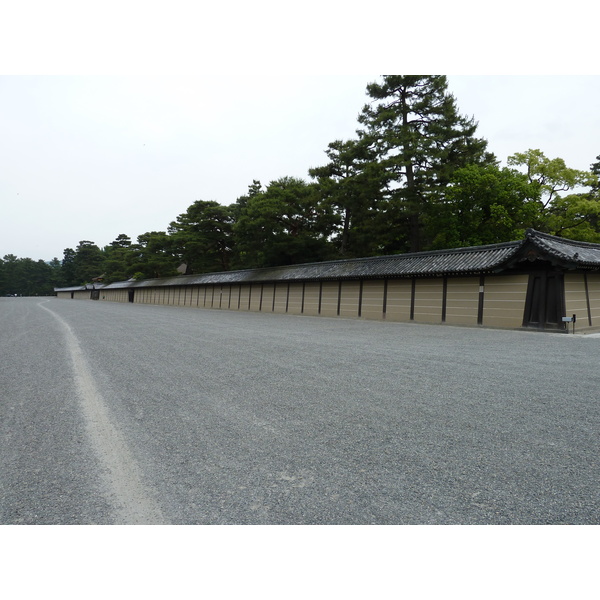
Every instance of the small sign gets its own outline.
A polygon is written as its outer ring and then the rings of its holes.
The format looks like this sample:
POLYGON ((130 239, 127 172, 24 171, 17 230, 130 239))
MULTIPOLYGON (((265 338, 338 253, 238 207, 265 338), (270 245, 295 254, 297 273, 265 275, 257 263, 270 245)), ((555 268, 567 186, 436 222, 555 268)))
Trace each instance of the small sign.
MULTIPOLYGON (((573 335, 575 331, 576 315, 577 314, 573 314, 572 317, 562 317, 562 322, 567 323, 573 323, 573 335)), ((567 326, 567 332, 568 330, 568 324, 567 326)))

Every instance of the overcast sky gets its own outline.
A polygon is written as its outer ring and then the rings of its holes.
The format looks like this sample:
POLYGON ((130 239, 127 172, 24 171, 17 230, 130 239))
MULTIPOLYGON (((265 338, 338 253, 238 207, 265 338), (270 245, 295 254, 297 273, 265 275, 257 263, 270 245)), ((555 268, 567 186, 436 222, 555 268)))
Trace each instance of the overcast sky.
MULTIPOLYGON (((76 247, 80 240, 90 240, 103 247, 123 232, 133 239, 146 231, 163 230, 195 200, 215 200, 226 205, 234 202, 256 178, 264 184, 286 175, 308 179, 307 169, 326 163, 325 149, 330 141, 355 137, 358 114, 366 99, 366 84, 381 79, 377 74, 357 75, 282 75, 270 78, 247 76, 198 78, 77 76, 5 76, 0 78, 0 196, 0 257, 8 253, 36 259, 62 258, 64 247, 76 247)), ((539 147, 549 158, 562 157, 571 168, 588 169, 600 152, 600 77, 596 76, 449 76, 449 89, 455 95, 461 112, 479 121, 478 134, 488 139, 488 147, 505 164, 509 154, 539 147)))
POLYGON ((325 164, 327 143, 354 137, 359 113, 366 100, 365 87, 385 72, 484 73, 476 76, 449 75, 449 89, 456 97, 459 111, 479 121, 478 134, 488 140, 488 147, 505 165, 508 155, 537 147, 550 158, 562 157, 571 168, 588 169, 600 152, 600 76, 588 75, 583 57, 595 57, 594 19, 582 18, 581 0, 575 0, 560 14, 537 10, 541 4, 509 1, 494 17, 495 27, 474 27, 468 19, 481 18, 478 2, 437 3, 421 26, 398 29, 392 16, 408 18, 400 4, 373 0, 368 15, 347 3, 307 0, 302 11, 275 9, 279 5, 263 0, 251 4, 231 2, 200 10, 197 3, 173 0, 167 4, 108 0, 101 12, 67 0, 50 3, 11 3, 0 25, 0 254, 49 260, 86 239, 104 247, 123 232, 134 240, 146 231, 163 230, 196 200, 212 200, 231 205, 256 178, 264 184, 286 175, 308 179, 308 168, 325 164), (389 23, 369 19, 385 10, 389 23), (561 45, 550 34, 554 28, 561 27, 561 45), (530 31, 533 17, 543 43, 530 31), (544 75, 507 75, 526 72, 544 75), (555 71, 578 75, 552 75, 555 71))

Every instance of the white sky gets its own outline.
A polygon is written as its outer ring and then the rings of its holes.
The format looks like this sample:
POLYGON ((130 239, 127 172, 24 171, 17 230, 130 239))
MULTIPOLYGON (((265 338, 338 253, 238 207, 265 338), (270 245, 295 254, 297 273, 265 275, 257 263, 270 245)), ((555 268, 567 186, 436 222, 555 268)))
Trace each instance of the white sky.
MULTIPOLYGON (((161 12, 154 3, 142 14, 134 12, 135 3, 125 2, 119 21, 112 22, 106 11, 92 15, 97 26, 85 31, 63 22, 42 3, 33 22, 24 8, 13 17, 27 26, 31 48, 12 25, 0 26, 0 53, 10 46, 13 58, 0 64, 0 258, 6 254, 48 260, 85 239, 104 247, 123 232, 134 240, 145 231, 162 230, 196 200, 215 200, 226 205, 234 202, 256 178, 265 184, 284 175, 308 179, 308 168, 326 163, 325 149, 330 141, 354 137, 360 110, 367 99, 364 89, 383 72, 400 72, 481 73, 477 75, 449 75, 450 91, 456 95, 459 111, 479 121, 479 135, 488 139, 489 147, 505 165, 508 155, 538 147, 550 158, 562 157, 570 167, 586 170, 600 153, 600 77, 575 68, 574 75, 552 75, 553 68, 573 65, 562 51, 550 69, 539 61, 539 48, 511 39, 513 54, 507 57, 507 40, 501 48, 488 30, 447 42, 415 37, 404 45, 399 37, 385 40, 375 32, 363 40, 339 28, 360 27, 364 17, 348 8, 329 31, 324 23, 335 18, 326 2, 306 4, 325 13, 325 19, 314 19, 307 13, 289 16, 305 33, 292 29, 270 34, 269 24, 242 8, 234 20, 225 21, 236 2, 209 16, 209 21, 227 25, 231 49, 201 18, 184 20, 185 2, 171 2, 172 12, 161 12), (416 41, 429 50, 424 61, 402 57, 407 48, 416 48, 416 41), (378 60, 372 47, 380 48, 387 60, 378 60), (484 41, 495 53, 482 52, 484 41), (506 75, 510 73, 542 73, 542 75, 506 75), (136 28, 127 31, 127 18, 136 28), (196 38, 193 46, 181 42, 196 38)), ((62 2, 72 19, 84 19, 76 3, 62 2)), ((274 17, 269 2, 258 3, 258 15, 274 17)), ((446 32, 443 9, 433 27, 446 32)), ((511 7, 526 19, 522 3, 511 7)), ((373 10, 386 3, 374 2, 373 10)))

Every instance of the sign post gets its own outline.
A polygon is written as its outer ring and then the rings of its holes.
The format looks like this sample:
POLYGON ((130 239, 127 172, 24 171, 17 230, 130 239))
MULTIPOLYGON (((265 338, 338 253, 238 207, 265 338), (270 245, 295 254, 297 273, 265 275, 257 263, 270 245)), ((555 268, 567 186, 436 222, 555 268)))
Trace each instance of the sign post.
POLYGON ((574 334, 575 329, 576 315, 577 314, 573 314, 572 317, 562 317, 562 321, 566 323, 567 323, 567 332, 568 330, 568 323, 572 323, 573 324, 573 328, 572 333, 574 334))

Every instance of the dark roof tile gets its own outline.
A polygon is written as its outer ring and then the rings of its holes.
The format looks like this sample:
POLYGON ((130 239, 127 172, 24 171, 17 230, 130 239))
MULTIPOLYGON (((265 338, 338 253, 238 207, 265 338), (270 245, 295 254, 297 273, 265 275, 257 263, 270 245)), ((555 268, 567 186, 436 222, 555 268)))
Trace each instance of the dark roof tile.
MULTIPOLYGON (((419 277, 453 275, 472 275, 498 272, 519 261, 528 258, 523 254, 527 247, 533 244, 542 256, 567 262, 575 268, 600 268, 600 245, 563 239, 528 229, 525 240, 473 247, 365 258, 338 260, 276 267, 190 275, 181 275, 167 278, 123 281, 105 285, 103 289, 114 289, 192 285, 231 284, 352 279, 419 277)), ((75 288, 62 288, 68 290, 75 288)))

